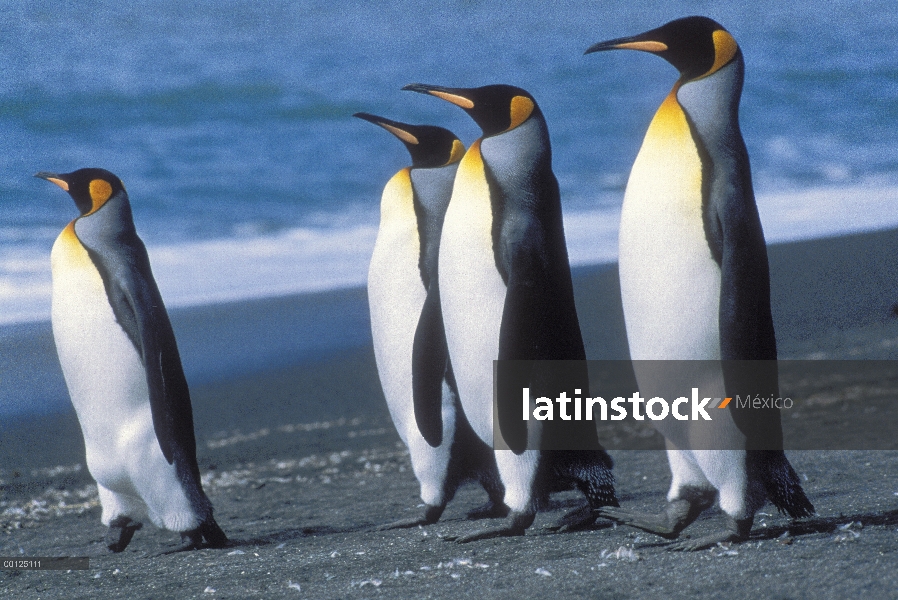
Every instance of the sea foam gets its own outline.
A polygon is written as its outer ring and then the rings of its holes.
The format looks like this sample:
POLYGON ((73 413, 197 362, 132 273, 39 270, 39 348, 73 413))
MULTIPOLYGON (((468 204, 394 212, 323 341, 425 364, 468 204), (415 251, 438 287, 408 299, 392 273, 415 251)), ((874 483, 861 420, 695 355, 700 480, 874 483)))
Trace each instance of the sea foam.
MULTIPOLYGON (((149 246, 148 250, 155 276, 167 307, 182 307, 362 286, 366 281, 368 264, 377 234, 377 223, 363 223, 337 228, 295 228, 268 235, 237 237, 149 246)), ((767 242, 774 243, 835 236, 898 227, 898 187, 834 187, 760 194, 757 200, 767 242)), ((49 319, 51 283, 49 252, 32 247, 12 248, 0 255, 0 325, 49 319)), ((619 207, 566 212, 564 222, 571 265, 578 266, 615 262, 617 257, 617 231, 620 215, 619 207)))

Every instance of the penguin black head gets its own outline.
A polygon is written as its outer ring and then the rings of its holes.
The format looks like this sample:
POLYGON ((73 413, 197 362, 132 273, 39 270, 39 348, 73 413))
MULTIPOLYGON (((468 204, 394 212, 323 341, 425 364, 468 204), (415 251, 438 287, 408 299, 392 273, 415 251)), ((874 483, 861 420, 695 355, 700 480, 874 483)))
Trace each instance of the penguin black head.
POLYGON ((586 50, 586 54, 594 52, 617 49, 631 49, 649 52, 664 58, 680 71, 682 81, 694 80, 712 74, 733 60, 740 52, 739 47, 732 35, 718 23, 710 18, 699 16, 691 16, 672 21, 660 27, 634 36, 615 39, 595 44, 586 50))
POLYGON ((491 85, 475 88, 451 88, 422 84, 409 84, 401 89, 435 96, 450 102, 464 109, 482 129, 484 136, 496 135, 515 128, 522 124, 532 116, 539 113, 539 109, 532 95, 520 88, 508 85, 491 85))
POLYGON ((39 172, 34 176, 50 181, 69 193, 73 199, 82 216, 95 212, 101 207, 113 196, 124 189, 122 182, 116 175, 104 169, 94 168, 83 168, 70 173, 60 174, 49 172, 39 172))
POLYGON ((464 145, 452 132, 444 128, 426 125, 412 125, 388 119, 367 113, 359 112, 353 116, 373 123, 385 129, 403 142, 411 155, 413 168, 434 168, 448 165, 460 161, 465 151, 464 145))

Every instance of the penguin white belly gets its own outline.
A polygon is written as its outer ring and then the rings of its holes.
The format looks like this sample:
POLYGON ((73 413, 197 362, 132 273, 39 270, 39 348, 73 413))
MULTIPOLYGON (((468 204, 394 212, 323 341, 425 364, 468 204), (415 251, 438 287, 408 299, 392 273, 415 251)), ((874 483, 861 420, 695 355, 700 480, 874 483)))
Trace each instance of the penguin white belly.
POLYGON ((631 357, 635 360, 658 359, 720 359, 719 326, 720 269, 711 254, 703 229, 701 162, 682 110, 672 94, 662 105, 651 124, 629 178, 622 211, 619 239, 619 263, 622 298, 631 357))
POLYGON ((442 410, 443 442, 437 449, 430 446, 419 431, 414 412, 413 387, 413 354, 414 338, 426 296, 419 266, 420 240, 412 198, 411 181, 407 170, 402 170, 389 181, 383 192, 381 223, 369 268, 368 293, 375 357, 385 397, 392 420, 400 437, 409 449, 414 473, 421 484, 422 500, 431 505, 440 505, 443 500, 443 488, 455 426, 455 411, 451 396, 444 382, 442 410))
MULTIPOLYGON (((635 360, 720 360, 719 320, 720 266, 714 261, 705 235, 702 208, 702 164, 686 120, 673 92, 662 104, 654 118, 633 167, 627 187, 621 216, 619 263, 623 307, 631 356, 635 360)), ((683 487, 712 488, 719 490, 721 508, 731 515, 742 516, 746 511, 745 455, 743 450, 711 451, 690 449, 721 446, 737 448, 744 439, 729 414, 714 414, 714 423, 695 429, 687 423, 667 420, 653 424, 668 440, 668 457, 673 477, 668 500, 679 497, 683 487)), ((697 363, 690 369, 681 364, 666 367, 656 364, 634 364, 640 390, 645 397, 667 397, 696 385, 703 397, 723 397, 725 393, 723 375, 718 363, 697 363)))
POLYGON ((368 296, 375 356, 390 414, 401 438, 407 445, 409 432, 417 429, 413 411, 412 390, 412 359, 414 336, 426 295, 418 264, 420 246, 416 220, 411 199, 412 191, 407 169, 396 174, 388 183, 383 192, 381 223, 370 264, 368 278, 368 296))
POLYGON ((460 163, 443 226, 439 257, 439 275, 441 299, 449 353, 453 365, 460 398, 465 413, 476 434, 488 445, 493 445, 493 361, 498 359, 500 330, 507 288, 497 269, 494 256, 492 232, 493 217, 489 191, 478 141, 473 144, 460 163))
POLYGON ((107 298, 101 277, 69 225, 57 239, 51 257, 53 275, 52 324, 57 351, 69 392, 83 432, 88 469, 98 484, 119 497, 114 508, 104 504, 102 520, 104 525, 127 510, 126 516, 139 519, 145 516, 158 526, 177 531, 194 529, 199 523, 177 477, 175 467, 165 460, 155 435, 144 368, 135 347, 116 320, 107 298))

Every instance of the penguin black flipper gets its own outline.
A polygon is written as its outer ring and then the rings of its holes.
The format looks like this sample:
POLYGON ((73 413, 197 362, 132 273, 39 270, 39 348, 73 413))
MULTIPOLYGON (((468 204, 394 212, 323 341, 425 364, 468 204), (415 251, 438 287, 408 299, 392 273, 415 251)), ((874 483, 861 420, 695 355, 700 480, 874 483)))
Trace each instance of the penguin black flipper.
MULTIPOLYGON (((761 224, 752 189, 747 151, 739 131, 717 137, 717 142, 727 148, 713 148, 718 161, 704 160, 705 165, 712 165, 703 173, 704 217, 705 233, 711 253, 720 266, 719 335, 726 393, 729 397, 744 396, 749 391, 764 398, 777 397, 779 392, 776 342, 770 303, 770 283, 767 253, 761 224)), ((782 428, 779 409, 742 409, 734 402, 728 407, 736 425, 745 436, 747 450, 777 450, 782 448, 782 428)), ((708 153, 696 131, 695 137, 701 153, 708 153)))
POLYGON ((543 327, 533 319, 545 314, 544 300, 546 296, 544 285, 547 278, 547 261, 539 253, 540 244, 537 240, 542 238, 542 232, 532 225, 522 232, 515 245, 506 244, 516 248, 516 253, 506 258, 507 287, 500 328, 498 360, 503 361, 519 361, 510 372, 515 375, 499 380, 497 412, 499 428, 506 445, 518 455, 527 448, 527 424, 520 419, 520 388, 530 386, 532 398, 545 395, 539 391, 540 381, 529 381, 523 387, 520 382, 530 379, 530 370, 523 361, 540 360, 545 349, 541 335, 543 327))
MULTIPOLYGON (((557 180, 547 164, 541 179, 542 185, 534 190, 533 201, 521 204, 545 207, 546 214, 517 218, 507 215, 504 231, 493 232, 497 255, 497 264, 506 275, 506 293, 499 338, 499 360, 526 361, 583 361, 586 357, 575 306, 560 205, 560 194, 557 180), (505 252, 506 248, 515 248, 513 255, 505 252)), ((558 364, 546 370, 545 364, 532 371, 524 361, 506 371, 515 375, 499 381, 498 419, 500 430, 509 448, 519 454, 527 447, 527 427, 520 417, 520 387, 531 387, 531 397, 539 397, 568 388, 588 389, 588 377, 584 366, 558 364)), ((487 169, 493 197, 500 198, 513 190, 503 189, 502 180, 487 169)), ((591 449, 599 446, 593 430, 592 438, 584 431, 584 440, 591 449)), ((556 432, 550 427, 543 431, 544 440, 553 446, 558 440, 547 440, 556 432)), ((523 195, 523 191, 514 191, 517 196, 523 195)))
POLYGON ((443 428, 442 417, 443 383, 449 359, 437 281, 435 277, 431 281, 414 336, 412 359, 412 375, 414 412, 417 425, 422 436, 431 446, 436 447, 443 443, 442 434, 443 428))
MULTIPOLYGON (((100 274, 116 319, 134 345, 144 364, 154 428, 162 453, 170 465, 178 458, 179 467, 186 467, 199 482, 192 409, 188 387, 181 363, 173 330, 157 286, 153 278, 146 248, 134 230, 118 234, 114 242, 94 243, 103 237, 104 232, 92 226, 91 221, 81 219, 76 222, 76 232, 100 274)), ((130 210, 126 203, 113 196, 101 210, 130 210)))
MULTIPOLYGON (((732 199, 724 206, 717 205, 715 210, 721 231, 721 251, 720 258, 721 274, 720 329, 721 359, 726 360, 777 360, 777 353, 775 335, 770 305, 770 283, 767 253, 759 216, 752 196, 740 202, 732 199)), ((712 196, 710 203, 717 204, 712 196)))
MULTIPOLYGON (((177 457, 184 461, 198 479, 199 471, 196 459, 196 446, 191 401, 174 334, 158 289, 152 277, 135 277, 116 279, 115 284, 120 298, 111 302, 117 317, 129 310, 133 311, 135 306, 152 307, 151 311, 136 311, 142 318, 135 319, 136 329, 133 333, 126 328, 129 338, 139 340, 135 345, 143 357, 147 375, 147 382, 154 427, 163 454, 171 465, 177 457)), ((144 245, 137 240, 140 245, 134 247, 134 257, 138 261, 140 274, 149 273, 149 262, 144 245)))

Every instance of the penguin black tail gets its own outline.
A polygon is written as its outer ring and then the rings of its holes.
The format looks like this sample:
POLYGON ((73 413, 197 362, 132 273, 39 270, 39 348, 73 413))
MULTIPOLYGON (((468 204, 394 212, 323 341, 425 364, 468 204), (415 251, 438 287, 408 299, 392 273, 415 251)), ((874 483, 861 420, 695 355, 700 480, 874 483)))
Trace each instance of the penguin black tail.
POLYGON ((763 466, 763 481, 768 498, 777 508, 781 513, 785 513, 794 519, 815 515, 815 508, 807 497, 801 485, 797 474, 782 451, 761 451, 762 456, 760 461, 763 466))
POLYGON ((203 537, 211 548, 221 548, 226 546, 228 542, 228 539, 226 535, 214 519, 210 517, 207 521, 203 522, 200 526, 200 531, 203 537))
POLYGON ((611 458, 604 450, 586 451, 549 451, 552 477, 548 488, 550 492, 561 491, 575 487, 581 491, 587 499, 591 508, 595 509, 604 506, 620 506, 614 489, 613 462, 611 458))

